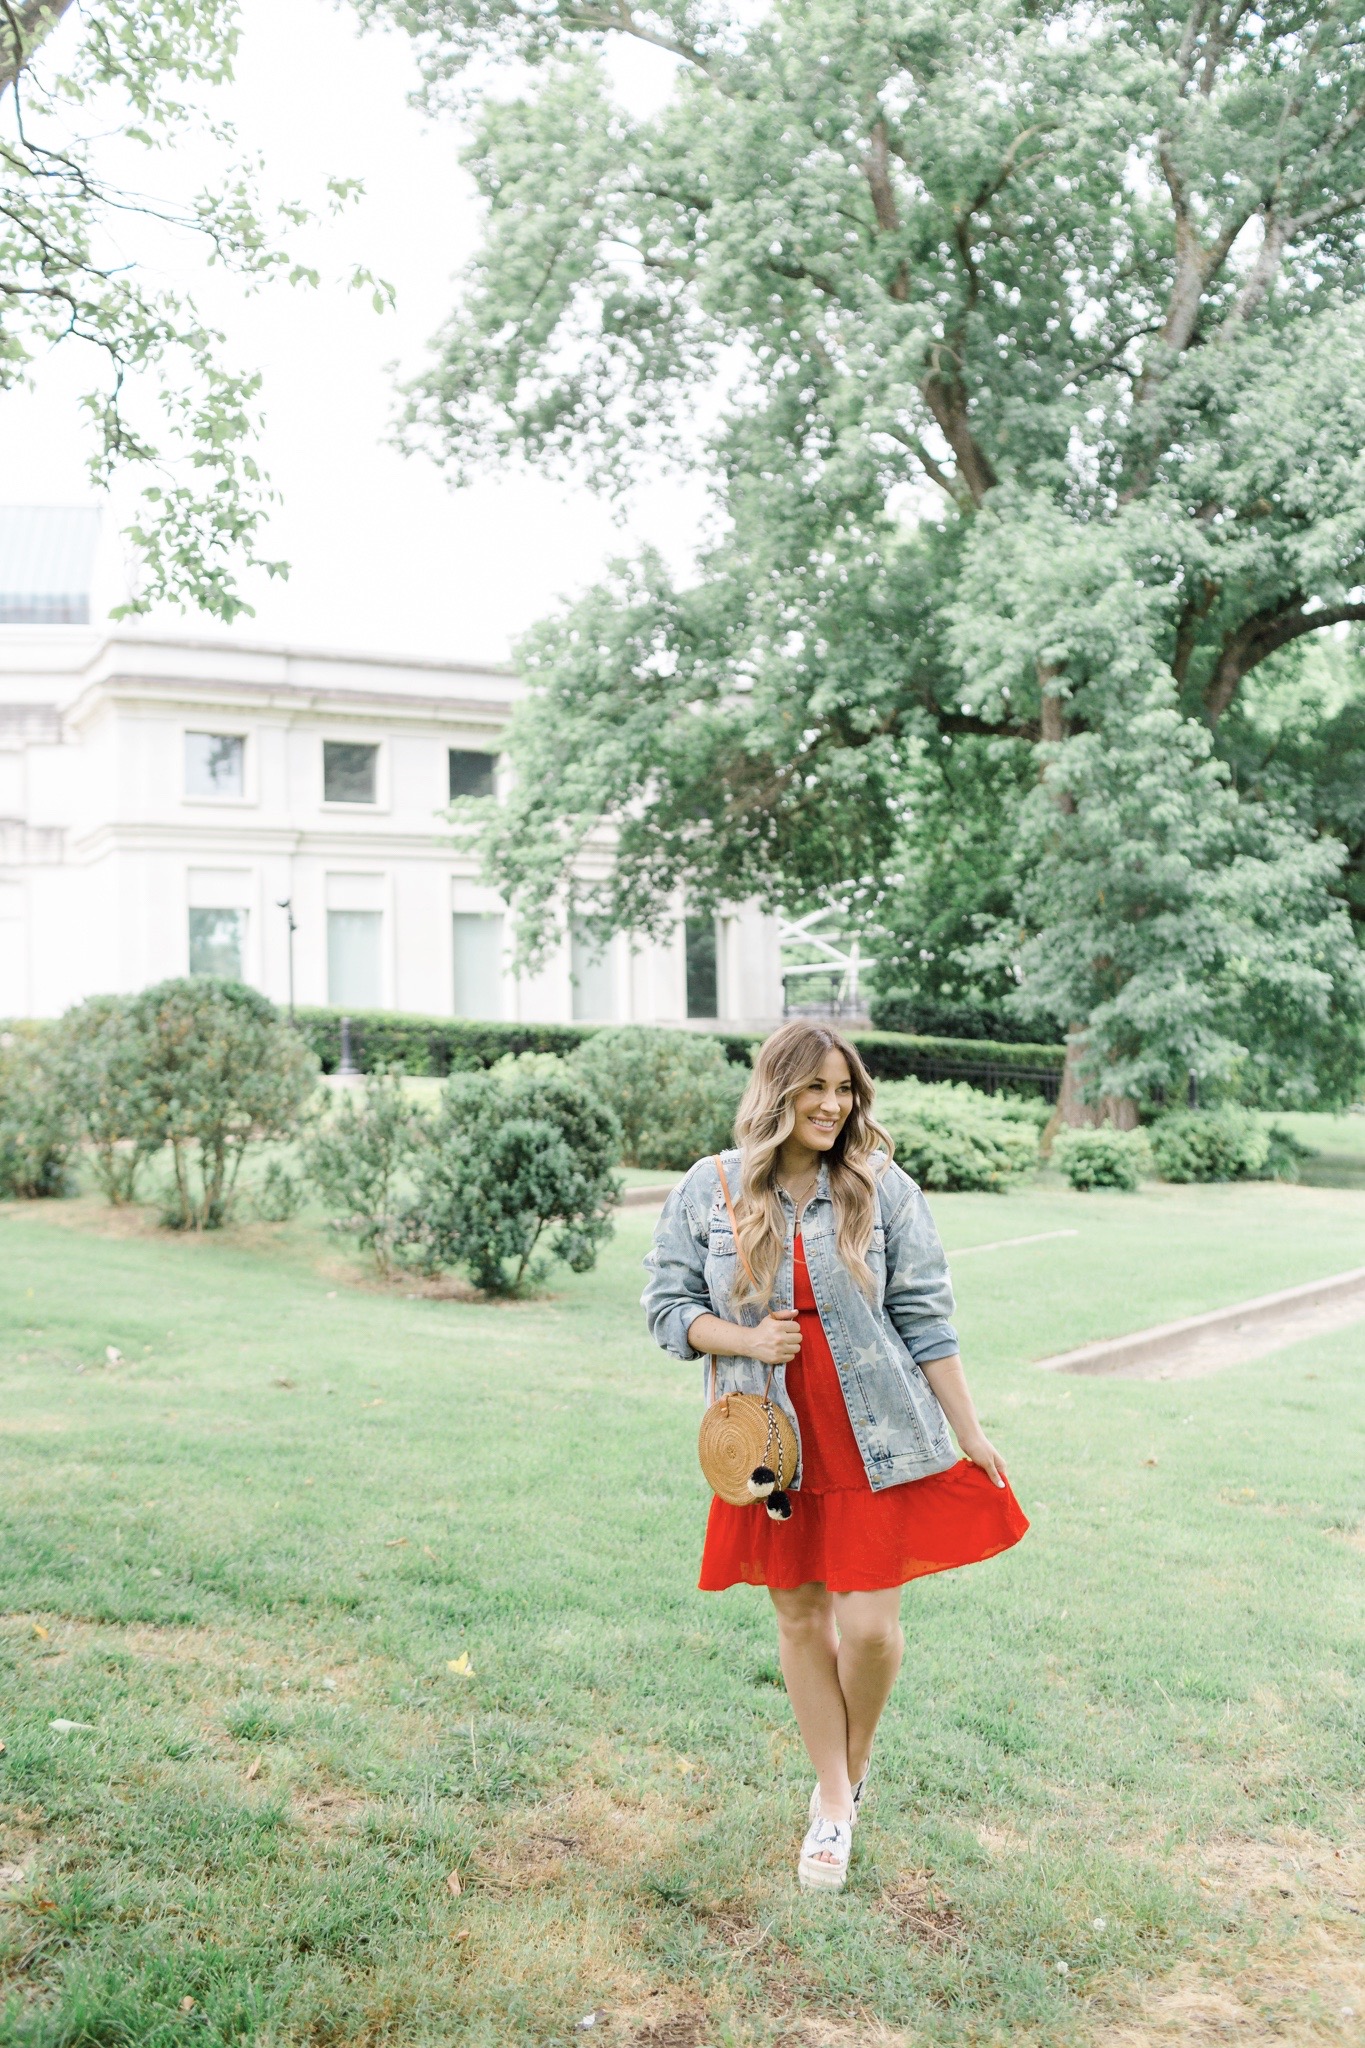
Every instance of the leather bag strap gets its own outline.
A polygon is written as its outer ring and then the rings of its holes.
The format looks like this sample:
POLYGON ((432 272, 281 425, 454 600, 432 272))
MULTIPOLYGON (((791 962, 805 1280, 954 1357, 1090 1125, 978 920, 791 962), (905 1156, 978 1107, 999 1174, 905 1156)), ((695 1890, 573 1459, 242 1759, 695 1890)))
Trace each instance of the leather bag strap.
MULTIPOLYGON (((721 1156, 717 1154, 713 1156, 725 1202, 737 1254, 751 1284, 757 1289, 757 1283, 750 1263, 739 1241, 735 1211, 721 1156)), ((713 1352, 710 1356, 708 1405, 714 1404, 716 1397, 717 1358, 713 1352)), ((764 1391, 764 1400, 769 1398, 775 1369, 770 1366, 764 1391)))

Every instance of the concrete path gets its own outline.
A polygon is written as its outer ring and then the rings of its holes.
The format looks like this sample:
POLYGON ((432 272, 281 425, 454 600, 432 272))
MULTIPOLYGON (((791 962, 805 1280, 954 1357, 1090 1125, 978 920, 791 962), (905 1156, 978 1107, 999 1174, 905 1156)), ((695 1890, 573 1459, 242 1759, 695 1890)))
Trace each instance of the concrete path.
POLYGON ((1365 1267, 1207 1313, 1088 1346, 1039 1361, 1042 1370, 1154 1380, 1198 1378, 1234 1364, 1249 1361, 1365 1320, 1365 1267))

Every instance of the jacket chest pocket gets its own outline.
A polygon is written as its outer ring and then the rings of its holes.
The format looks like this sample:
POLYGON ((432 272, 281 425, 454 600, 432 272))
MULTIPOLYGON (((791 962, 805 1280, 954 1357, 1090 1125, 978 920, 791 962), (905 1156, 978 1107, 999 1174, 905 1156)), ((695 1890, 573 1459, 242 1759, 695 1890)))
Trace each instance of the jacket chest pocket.
POLYGON ((724 1314, 732 1290, 736 1263, 736 1253, 733 1234, 727 1218, 713 1219, 710 1224, 704 1266, 705 1277, 713 1305, 717 1313, 724 1314))
POLYGON ((879 1224, 874 1226, 865 1256, 870 1267, 876 1274, 884 1273, 886 1265, 886 1235, 884 1227, 879 1224))

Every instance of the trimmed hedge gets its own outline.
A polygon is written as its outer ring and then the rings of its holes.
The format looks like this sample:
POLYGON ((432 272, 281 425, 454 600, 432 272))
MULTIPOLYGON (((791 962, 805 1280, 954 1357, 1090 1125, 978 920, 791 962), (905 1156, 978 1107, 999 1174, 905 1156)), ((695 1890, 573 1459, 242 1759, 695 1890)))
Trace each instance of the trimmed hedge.
POLYGON ((874 995, 869 1006, 872 1025, 878 1030, 913 1036, 930 1035, 974 1042, 1032 1043, 1029 1024, 1005 1010, 995 1009, 975 1009, 965 1004, 935 1003, 913 990, 892 987, 874 995))
MULTIPOLYGON (((539 1052, 567 1055, 605 1025, 502 1023, 368 1011, 351 1013, 353 1061, 361 1071, 400 1063, 410 1075, 440 1075, 489 1067, 508 1054, 539 1052)), ((1065 1055, 1064 1047, 920 1036, 874 1031, 848 1033, 875 1079, 964 1080, 988 1093, 1009 1092, 1057 1097, 1065 1055)), ((329 1074, 339 1066, 341 1010, 333 1008, 300 1008, 296 1024, 329 1074)), ((719 1032, 705 1034, 722 1044, 728 1059, 746 1068, 766 1034, 758 1032, 719 1032)))
POLYGON ((1059 1091, 1066 1048, 1039 1044, 1014 1044, 984 1040, 978 1041, 883 1032, 851 1032, 846 1034, 857 1048, 875 1080, 965 1081, 986 1093, 1010 1092, 1039 1095, 1054 1101, 1059 1091))

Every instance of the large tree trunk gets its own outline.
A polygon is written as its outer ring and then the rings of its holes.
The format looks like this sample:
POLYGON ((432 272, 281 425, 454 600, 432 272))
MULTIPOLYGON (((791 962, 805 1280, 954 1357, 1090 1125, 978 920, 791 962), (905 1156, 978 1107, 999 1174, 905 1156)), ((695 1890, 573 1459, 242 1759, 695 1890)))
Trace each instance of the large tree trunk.
POLYGON ((1135 1129, 1139 1122, 1138 1106, 1132 1098, 1108 1095, 1093 1101, 1085 1100, 1079 1066, 1085 1050, 1085 1026, 1074 1023, 1067 1034, 1066 1056, 1057 1103, 1043 1134, 1043 1151, 1050 1152, 1053 1139, 1061 1128, 1094 1128, 1108 1124, 1119 1130, 1135 1129))

